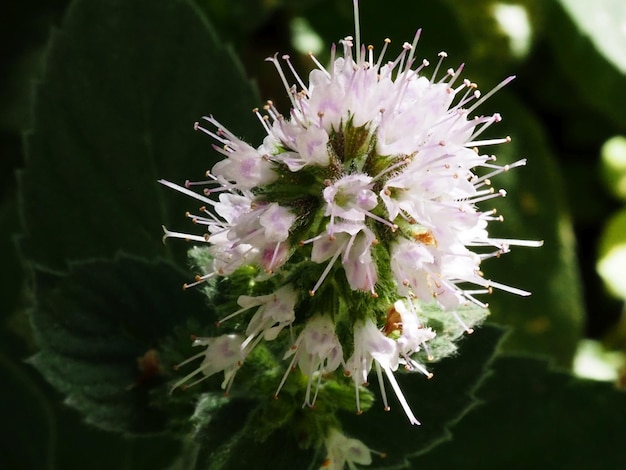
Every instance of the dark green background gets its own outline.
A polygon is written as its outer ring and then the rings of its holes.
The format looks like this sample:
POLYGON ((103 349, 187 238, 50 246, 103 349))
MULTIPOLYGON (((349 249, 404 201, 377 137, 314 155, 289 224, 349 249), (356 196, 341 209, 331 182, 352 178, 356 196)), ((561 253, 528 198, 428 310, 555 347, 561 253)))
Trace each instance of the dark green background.
MULTIPOLYGON (((272 66, 262 60, 275 52, 290 53, 301 72, 311 68, 310 60, 291 48, 289 23, 303 16, 327 44, 353 32, 350 0, 265 1, 83 0, 70 7, 68 1, 12 0, 3 8, 0 42, 0 251, 3 275, 0 290, 0 401, 6 437, 0 445, 0 467, 13 469, 166 468, 181 450, 179 442, 162 436, 127 440, 83 422, 97 422, 103 428, 137 432, 167 427, 168 418, 145 407, 145 396, 118 397, 119 385, 137 378, 133 362, 149 348, 158 347, 174 327, 184 328, 190 311, 202 309, 202 299, 179 296, 179 285, 188 276, 183 245, 161 245, 160 224, 181 225, 189 202, 155 184, 158 177, 179 181, 201 175, 216 157, 207 139, 191 131, 194 120, 209 113, 255 145, 263 135, 250 110, 270 97, 284 110, 288 104, 272 66), (101 365, 96 374, 111 374, 111 389, 89 389, 89 369, 101 365), (70 314, 88 309, 86 325, 70 314), (57 389, 47 384, 31 364, 36 363, 57 389), (28 319, 40 333, 38 346, 28 319), (125 299, 111 311, 112 299, 125 299)), ((490 301, 493 321, 512 327, 488 376, 475 394, 483 402, 450 429, 455 438, 414 459, 415 468, 555 468, 588 468, 598 462, 617 469, 623 460, 625 397, 611 385, 580 381, 552 368, 555 364, 566 372, 580 337, 611 338, 619 348, 621 302, 607 295, 595 271, 597 242, 606 221, 621 206, 603 185, 599 171, 599 148, 605 140, 626 130, 626 78, 619 65, 624 60, 597 46, 599 37, 626 44, 624 36, 609 28, 587 30, 584 14, 572 15, 566 0, 525 0, 534 34, 530 52, 524 58, 513 57, 489 12, 495 1, 361 1, 363 41, 379 46, 385 37, 392 38, 392 51, 423 27, 417 55, 433 60, 441 49, 448 52, 447 66, 466 62, 465 74, 486 91, 511 73, 516 80, 482 107, 484 113, 499 111, 505 119, 491 134, 513 136, 513 143, 493 150, 505 161, 528 157, 528 165, 496 180, 510 195, 498 205, 506 223, 493 229, 498 235, 545 240, 543 249, 519 249, 501 259, 484 263, 487 276, 534 292, 528 299, 497 292, 490 301)), ((430 430, 398 427, 376 431, 387 434, 425 433, 406 454, 423 452, 430 430)), ((626 21, 620 0, 588 2, 610 16, 626 21)), ((496 343, 486 328, 482 339, 489 348, 496 343)), ((464 369, 462 353, 447 366, 464 369)), ((190 460, 178 459, 175 468, 191 468, 190 460)), ((448 423, 438 423, 437 442, 448 423)), ((482 341, 480 329, 468 342, 482 341)), ((366 442, 376 448, 376 433, 366 442)), ((192 449, 182 453, 192 461, 192 449)))

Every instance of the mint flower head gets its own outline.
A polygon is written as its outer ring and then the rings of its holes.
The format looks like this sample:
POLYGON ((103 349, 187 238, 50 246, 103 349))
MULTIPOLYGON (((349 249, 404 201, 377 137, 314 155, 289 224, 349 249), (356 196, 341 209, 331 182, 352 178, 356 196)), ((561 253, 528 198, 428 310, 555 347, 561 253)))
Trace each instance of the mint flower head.
MULTIPOLYGON (((179 185, 162 179, 161 183, 201 202, 202 208, 187 216, 204 231, 194 235, 166 230, 164 238, 182 238, 202 245, 203 272, 188 287, 207 282, 227 282, 233 276, 248 276, 255 295, 237 291, 240 308, 219 320, 220 328, 231 324, 232 333, 194 343, 208 346, 202 364, 174 386, 179 387, 198 374, 225 373, 224 388, 230 388, 236 371, 261 343, 282 350, 285 373, 276 384, 276 397, 295 373, 305 377, 301 400, 312 408, 328 380, 350 380, 355 388, 355 411, 363 411, 360 395, 373 367, 379 383, 384 407, 389 409, 385 383, 390 385, 411 424, 419 424, 394 375, 400 369, 432 377, 425 363, 436 355, 434 338, 450 341, 457 336, 440 328, 452 324, 468 333, 485 315, 487 304, 477 297, 498 288, 523 296, 529 293, 485 278, 479 267, 484 259, 507 253, 511 245, 540 246, 537 242, 489 237, 488 224, 503 219, 485 203, 506 193, 491 186, 492 177, 526 163, 524 159, 509 165, 498 165, 495 157, 478 149, 508 142, 508 137, 480 140, 483 131, 501 120, 500 114, 480 115, 476 110, 494 93, 512 80, 510 76, 483 97, 475 84, 463 77, 463 66, 442 70, 446 53, 441 53, 433 72, 427 75, 428 60, 417 61, 415 54, 420 32, 388 60, 389 40, 385 40, 380 54, 360 43, 357 17, 356 37, 347 37, 331 49, 330 65, 325 67, 311 55, 315 67, 306 80, 297 73, 288 56, 267 58, 275 67, 291 102, 291 109, 283 115, 269 100, 262 110, 254 110, 267 135, 260 146, 254 147, 235 136, 211 115, 194 126, 215 140, 214 149, 224 157, 206 174, 207 180, 179 185), (463 318, 468 305, 485 313, 463 318), (438 322, 439 330, 428 325, 433 316, 454 321, 438 322)), ((338 435, 331 430, 326 440, 331 455, 338 435)), ((351 460, 367 464, 365 456, 351 460)))

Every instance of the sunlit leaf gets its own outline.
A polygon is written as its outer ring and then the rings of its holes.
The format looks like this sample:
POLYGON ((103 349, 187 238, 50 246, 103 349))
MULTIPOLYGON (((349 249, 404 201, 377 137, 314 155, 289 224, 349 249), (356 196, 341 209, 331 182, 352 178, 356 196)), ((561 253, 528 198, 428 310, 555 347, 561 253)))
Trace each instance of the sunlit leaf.
POLYGON ((550 28, 546 28, 556 59, 576 87, 581 97, 593 107, 600 110, 617 124, 623 127, 626 123, 623 107, 619 104, 626 85, 626 50, 623 46, 626 39, 626 32, 623 25, 626 20, 626 3, 620 0, 600 0, 592 2, 558 0, 551 11, 550 28))

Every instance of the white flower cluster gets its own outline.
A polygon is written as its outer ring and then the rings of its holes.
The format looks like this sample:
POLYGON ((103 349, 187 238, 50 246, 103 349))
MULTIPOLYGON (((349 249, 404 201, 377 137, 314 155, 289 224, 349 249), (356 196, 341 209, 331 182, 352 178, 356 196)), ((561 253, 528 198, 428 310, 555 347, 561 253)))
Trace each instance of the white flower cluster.
POLYGON ((424 366, 413 358, 436 333, 421 323, 415 305, 436 303, 443 313, 454 315, 458 307, 471 303, 486 307, 475 295, 491 292, 492 286, 525 296, 529 293, 484 278, 479 268, 482 260, 508 251, 510 245, 538 246, 534 241, 491 239, 486 229, 489 222, 502 219, 493 210, 481 211, 476 204, 506 194, 491 187, 492 176, 525 164, 525 160, 499 167, 492 156, 478 152, 479 147, 508 142, 507 137, 479 141, 479 136, 491 125, 501 120, 500 114, 473 115, 478 106, 514 77, 509 77, 484 97, 473 82, 461 78, 463 66, 438 74, 446 53, 442 53, 430 79, 421 74, 428 61, 415 61, 415 49, 420 33, 391 61, 384 61, 389 39, 379 56, 359 43, 358 23, 356 38, 348 37, 340 42, 343 53, 338 58, 334 45, 328 69, 316 61, 307 84, 295 71, 288 56, 268 58, 276 67, 293 107, 286 117, 269 101, 263 113, 255 111, 268 136, 256 150, 229 131, 211 116, 195 126, 216 140, 214 148, 224 156, 201 182, 187 182, 183 187, 165 180, 161 183, 203 202, 201 209, 187 216, 207 230, 201 236, 165 230, 165 238, 175 237, 208 244, 212 265, 188 287, 215 277, 231 275, 241 267, 252 265, 260 269, 259 279, 288 279, 291 259, 306 260, 316 275, 307 292, 300 292, 288 280, 268 296, 238 298, 242 309, 224 318, 222 322, 253 308, 257 308, 244 333, 195 340, 196 345, 207 346, 201 367, 175 385, 183 385, 197 372, 207 376, 224 370, 228 388, 236 370, 258 342, 274 340, 285 327, 298 328, 299 335, 285 355, 292 362, 278 387, 279 391, 296 365, 309 378, 304 404, 314 405, 322 377, 343 365, 345 373, 353 378, 359 412, 359 389, 375 366, 385 406, 389 408, 383 383, 383 371, 412 424, 418 424, 393 375, 399 366, 431 376, 424 366), (386 294, 387 312, 350 312, 350 296, 367 294, 376 300, 380 284, 393 285, 394 294, 386 294), (302 298, 322 292, 344 298, 338 311, 298 311, 302 298), (335 326, 352 318, 349 357, 335 326), (285 71, 292 73, 296 84, 291 85, 285 71), (337 286, 342 275, 347 289, 337 286))

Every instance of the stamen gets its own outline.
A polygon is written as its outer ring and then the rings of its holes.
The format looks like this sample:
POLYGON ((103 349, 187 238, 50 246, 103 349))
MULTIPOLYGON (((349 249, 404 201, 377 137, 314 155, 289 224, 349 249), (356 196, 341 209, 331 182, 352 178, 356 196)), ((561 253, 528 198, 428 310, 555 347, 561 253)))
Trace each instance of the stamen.
POLYGON ((466 202, 474 204, 498 197, 504 197, 506 196, 506 192, 504 189, 500 189, 498 192, 494 192, 492 187, 491 190, 488 195, 486 195, 469 199, 468 198, 466 202))
POLYGON ((271 259, 267 270, 268 273, 272 273, 273 269, 275 263, 281 246, 281 242, 277 242, 271 259))
POLYGON ((231 319, 240 314, 254 307, 244 307, 224 317, 218 321, 216 325, 219 327, 224 322, 231 319))
POLYGON ((449 86, 452 87, 455 81, 458 79, 462 72, 465 66, 465 64, 463 63, 461 63, 454 74, 450 79, 448 83, 449 86))
POLYGON ((489 92, 476 102, 473 106, 468 109, 468 113, 472 113, 475 109, 487 100, 497 92, 513 80, 515 79, 515 76, 510 76, 504 80, 489 92))
POLYGON ((467 325, 460 317, 456 311, 452 311, 453 315, 455 319, 466 332, 467 334, 471 334, 475 331, 467 325))
POLYGON ((186 241, 190 241, 207 242, 208 240, 206 235, 202 236, 178 232, 170 231, 163 225, 162 226, 164 233, 162 240, 164 244, 167 238, 177 238, 182 239, 186 241))
POLYGON ((506 239, 490 238, 489 241, 494 246, 509 246, 507 245, 530 247, 539 247, 543 246, 544 242, 542 241, 531 240, 511 239, 506 239))
POLYGON ((471 141, 464 144, 465 147, 472 147, 476 146, 477 147, 491 145, 495 145, 507 143, 511 142, 511 136, 507 136, 503 138, 490 139, 481 141, 471 141))
POLYGON ((408 59, 407 60, 407 67, 405 71, 406 73, 409 69, 409 64, 413 63, 414 56, 416 49, 417 44, 421 35, 422 30, 421 28, 417 30, 412 43, 411 44, 411 48, 408 59))
MULTIPOLYGON (((318 369, 317 379, 317 383, 315 392, 313 397, 311 400, 310 398, 311 380, 313 376, 313 371, 309 375, 309 379, 307 385, 307 389, 305 397, 305 405, 307 405, 311 408, 314 408, 315 402, 317 398, 321 384, 322 374, 318 369)), ((320 367, 321 369, 321 364, 320 367)))
POLYGON ((489 280, 486 284, 487 287, 493 287, 503 291, 507 292, 521 296, 530 296, 531 292, 516 288, 503 284, 493 281, 489 280))
MULTIPOLYGON (((328 77, 328 78, 332 78, 331 75, 326 69, 316 58, 312 53, 310 53, 308 54, 312 61, 314 62, 318 69, 325 73, 328 77)), ((330 63, 334 65, 334 62, 332 62, 330 63)))
MULTIPOLYGON (((404 42, 402 48, 403 46, 404 52, 400 55, 401 59, 400 62, 398 66, 398 70, 401 71, 404 69, 404 61, 406 57, 406 52, 411 50, 411 46, 408 42, 404 42)), ((410 68, 410 64, 411 65, 410 61, 407 61, 407 68, 410 68)))
POLYGON ((405 412, 411 424, 418 425, 422 424, 415 417, 402 392, 391 369, 382 365, 387 377, 391 384, 393 389, 405 412))
POLYGON ((313 288, 309 292, 310 296, 314 296, 316 292, 319 288, 329 273, 332 267, 342 252, 343 247, 340 247, 333 256, 332 258, 325 268, 322 274, 318 280, 313 288))
POLYGON ((181 367, 205 355, 207 353, 204 351, 190 357, 174 366, 174 370, 177 370, 181 367))
POLYGON ((383 402, 385 412, 386 411, 390 411, 390 407, 389 407, 385 388, 381 369, 379 364, 376 360, 375 362, 376 372, 377 374, 381 395, 383 402))
POLYGON ((378 70, 380 67, 387 49, 389 44, 392 42, 389 38, 385 38, 383 47, 376 63, 375 68, 378 70))
POLYGON ((494 123, 500 122, 502 119, 500 114, 496 113, 489 117, 486 118, 485 117, 481 127, 475 130, 473 134, 468 138, 468 142, 469 141, 473 140, 484 132, 488 128, 494 123))
POLYGON ((445 51, 441 51, 438 55, 439 56, 439 60, 431 77, 430 82, 431 84, 435 82, 436 76, 443 61, 447 56, 447 54, 445 51))
POLYGON ((161 179, 157 182, 163 185, 180 192, 186 195, 201 201, 207 204, 214 205, 216 202, 199 194, 188 189, 166 180, 161 179))
POLYGON ((354 19, 355 23, 355 33, 356 55, 356 63, 359 64, 361 63, 360 48, 361 50, 360 43, 360 29, 359 6, 359 0, 353 0, 354 19))
POLYGON ((376 215, 368 211, 363 211, 364 214, 369 217, 387 226, 391 229, 392 232, 395 232, 398 228, 398 226, 390 221, 376 215))
POLYGON ((360 405, 359 386, 355 380, 355 391, 356 401, 357 415, 361 415, 363 412, 361 409, 360 405))
POLYGON ((492 177, 502 173, 518 167, 525 166, 527 161, 526 159, 521 159, 511 164, 505 165, 501 167, 492 165, 482 165, 488 168, 496 168, 494 171, 472 180, 470 181, 474 184, 479 183, 492 177))
POLYGON ((280 382, 276 392, 275 391, 274 397, 277 398, 288 377, 290 373, 294 368, 296 362, 299 356, 298 351, 295 352, 293 358, 288 367, 280 382))
POLYGON ((411 159, 407 157, 403 158, 399 161, 387 167, 378 173, 377 175, 372 178, 370 183, 373 183, 383 176, 395 170, 400 167, 408 165, 411 161, 411 159))
POLYGON ((283 55, 282 57, 287 63, 292 73, 300 86, 301 90, 302 90, 308 95, 309 93, 307 88, 297 72, 295 70, 290 60, 290 56, 288 55, 283 55))
POLYGON ((253 112, 257 117, 260 122, 264 128, 267 134, 271 135, 271 129, 267 121, 260 113, 258 109, 259 108, 255 108, 254 107, 253 112))
MULTIPOLYGON (((171 394, 178 388, 182 386, 191 378, 195 376, 199 373, 201 373, 202 369, 198 368, 184 377, 178 381, 170 388, 170 392, 169 393, 171 394)), ((189 387, 191 385, 185 385, 184 387, 185 389, 189 387)))
POLYGON ((188 284, 187 283, 183 284, 183 291, 201 284, 205 282, 209 279, 213 277, 218 274, 216 272, 212 272, 201 276, 197 276, 196 275, 195 282, 188 284))
POLYGON ((273 57, 269 57, 265 59, 265 60, 273 63, 277 71, 287 93, 292 104, 293 108, 298 108, 297 103, 294 98, 292 89, 289 85, 279 62, 277 59, 277 53, 273 57))

